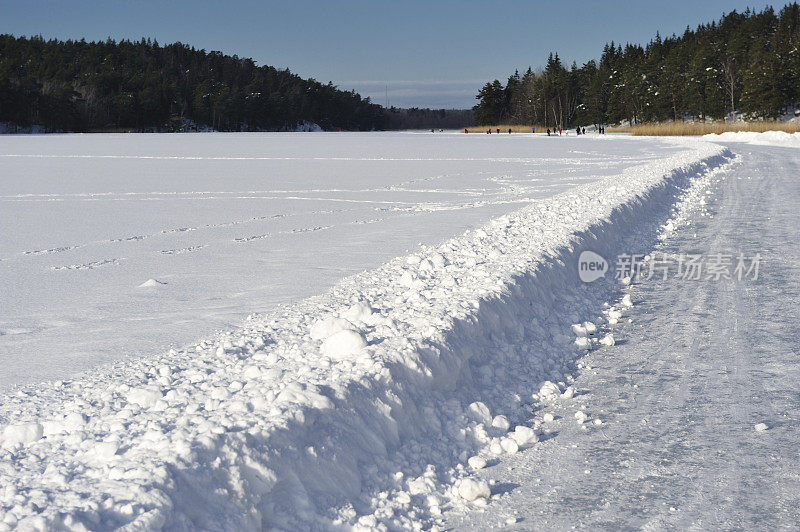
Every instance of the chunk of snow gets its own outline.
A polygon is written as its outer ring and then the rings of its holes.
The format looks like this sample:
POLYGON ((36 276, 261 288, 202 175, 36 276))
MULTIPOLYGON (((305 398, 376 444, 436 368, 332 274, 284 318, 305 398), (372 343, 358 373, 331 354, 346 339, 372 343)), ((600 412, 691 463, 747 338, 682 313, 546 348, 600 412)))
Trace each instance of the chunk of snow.
POLYGON ((539 393, 540 398, 545 399, 557 397, 561 395, 561 391, 557 384, 550 381, 546 381, 541 387, 539 393))
POLYGON ((34 422, 28 423, 11 425, 4 427, 2 435, 2 446, 9 447, 19 444, 27 444, 41 439, 44 435, 44 430, 41 424, 34 422))
POLYGON ((469 405, 468 410, 473 420, 479 423, 483 423, 484 425, 489 426, 492 421, 492 417, 489 409, 484 403, 480 402, 474 402, 469 405))
POLYGON ((66 432, 70 432, 81 428, 84 426, 88 419, 85 415, 77 412, 72 412, 61 418, 47 421, 42 423, 44 431, 44 436, 59 434, 66 432))
POLYGON ((768 425, 762 422, 755 425, 754 428, 757 432, 763 432, 768 430, 768 425))
POLYGON ((117 444, 112 442, 95 442, 90 451, 93 455, 103 460, 108 460, 117 454, 119 448, 117 444))
POLYGON ((399 281, 401 285, 408 287, 413 287, 415 279, 413 275, 410 271, 405 271, 401 276, 399 281))
POLYGON ((440 253, 434 253, 430 258, 431 263, 435 268, 439 270, 447 266, 448 262, 446 258, 440 253))
POLYGON ((165 282, 159 281, 155 279, 151 278, 137 286, 140 288, 144 288, 155 287, 168 284, 165 282))
POLYGON ((484 468, 486 465, 486 461, 484 458, 477 456, 473 456, 468 459, 468 465, 473 469, 478 470, 484 468))
POLYGON ((606 346, 614 346, 615 344, 615 340, 612 334, 608 332, 599 342, 600 344, 606 346))
POLYGON ((482 480, 475 480, 468 478, 466 478, 461 480, 458 486, 458 493, 460 497, 469 502, 475 501, 478 499, 487 499, 491 496, 491 492, 488 483, 482 480))
POLYGON ((315 340, 323 340, 338 332, 345 330, 354 330, 355 326, 351 322, 346 319, 333 317, 328 317, 314 323, 310 329, 311 338, 315 340))
POLYGON ((496 455, 500 455, 503 454, 504 450, 501 443, 499 439, 493 439, 489 446, 489 450, 492 454, 496 455))
POLYGON ((149 408, 155 406, 158 401, 163 397, 163 393, 158 387, 150 387, 132 389, 127 393, 126 398, 128 402, 136 404, 143 408, 149 408))
POLYGON ((418 267, 420 271, 430 271, 434 270, 434 266, 432 262, 431 261, 427 259, 422 259, 419 264, 418 267))
POLYGON ((420 495, 429 493, 435 489, 435 484, 433 480, 423 475, 414 479, 410 479, 407 483, 408 487, 408 493, 411 495, 420 495))
POLYGON ((339 358, 343 358, 360 352, 367 346, 367 342, 361 334, 352 330, 341 330, 328 337, 322 344, 321 351, 325 355, 335 359, 339 358))
POLYGON ((535 431, 529 427, 521 425, 517 425, 513 433, 510 433, 511 437, 515 440, 519 447, 522 447, 531 443, 536 443, 538 440, 538 438, 535 431))
POLYGON ((591 349, 592 344, 589 338, 585 337, 577 337, 574 343, 575 349, 580 352, 583 351, 587 351, 591 349))
POLYGON ((373 315, 374 311, 370 305, 362 301, 351 306, 344 314, 344 318, 354 323, 367 323, 373 315))
POLYGON ((621 301, 621 305, 628 308, 633 307, 633 303, 632 303, 630 294, 626 294, 622 299, 621 301))
POLYGON ((505 431, 509 429, 510 425, 509 421, 505 416, 501 415, 496 415, 492 421, 491 426, 497 428, 499 428, 505 431))
POLYGON ((588 333, 585 327, 581 324, 573 324, 571 328, 574 335, 578 337, 583 337, 587 336, 588 333))
POLYGON ((514 454, 518 451, 519 447, 516 441, 512 438, 505 437, 500 440, 500 444, 504 452, 510 454, 514 454))

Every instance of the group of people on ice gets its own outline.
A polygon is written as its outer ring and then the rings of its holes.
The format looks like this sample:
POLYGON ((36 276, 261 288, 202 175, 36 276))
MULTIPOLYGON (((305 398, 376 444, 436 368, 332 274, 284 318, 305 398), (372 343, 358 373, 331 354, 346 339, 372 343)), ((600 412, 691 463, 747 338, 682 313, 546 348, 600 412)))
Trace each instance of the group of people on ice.
MULTIPOLYGON (((559 128, 553 127, 552 132, 550 128, 547 128, 546 132, 547 136, 561 136, 564 132, 560 126, 559 128)), ((577 135, 586 135, 586 127, 576 127, 575 131, 577 135)), ((604 126, 598 126, 596 130, 598 134, 605 134, 605 130, 604 126)), ((492 129, 490 128, 486 130, 486 134, 492 134, 492 129)), ((464 131, 465 135, 469 133, 469 129, 465 127, 464 131)), ((496 128, 496 133, 499 134, 501 133, 501 128, 496 128)), ((508 134, 512 134, 512 128, 508 128, 508 134)), ((532 129, 532 133, 536 132, 535 125, 532 129)), ((431 133, 435 130, 431 129, 431 133)))

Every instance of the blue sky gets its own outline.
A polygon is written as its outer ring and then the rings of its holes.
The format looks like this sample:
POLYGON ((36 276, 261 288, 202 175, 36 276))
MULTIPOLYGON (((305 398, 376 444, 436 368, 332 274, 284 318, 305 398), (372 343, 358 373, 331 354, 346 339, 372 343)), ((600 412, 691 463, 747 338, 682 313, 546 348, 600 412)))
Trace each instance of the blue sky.
MULTIPOLYGON (((163 44, 179 41, 201 48, 254 58, 258 63, 290 68, 293 72, 325 82, 331 81, 343 88, 355 90, 379 103, 385 103, 387 83, 391 105, 465 108, 474 105, 474 95, 484 82, 496 78, 503 80, 516 69, 542 66, 550 51, 557 51, 565 62, 582 62, 598 56, 607 41, 645 43, 659 31, 664 35, 683 32, 686 26, 718 19, 722 13, 749 6, 762 9, 767 3, 707 0, 632 1, 556 1, 440 1, 338 0, 317 1, 285 0, 281 2, 230 1, 224 2, 171 0, 153 1, 30 0, 14 2, 0 0, 0 33, 94 40, 151 37, 163 44)), ((785 2, 774 2, 777 10, 785 2)))

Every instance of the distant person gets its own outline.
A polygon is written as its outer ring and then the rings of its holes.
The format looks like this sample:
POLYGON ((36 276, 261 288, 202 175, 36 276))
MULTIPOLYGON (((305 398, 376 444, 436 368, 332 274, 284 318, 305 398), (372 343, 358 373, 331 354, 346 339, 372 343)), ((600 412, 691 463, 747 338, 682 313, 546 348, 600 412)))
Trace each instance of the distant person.
POLYGON ((535 133, 535 127, 536 126, 532 127, 532 133, 535 133))
POLYGON ((513 129, 509 128, 508 133, 511 134, 512 132, 512 130, 513 129))
POLYGON ((585 135, 586 133, 585 127, 583 127, 582 130, 582 134, 585 135))
POLYGON ((551 136, 551 132, 549 128, 547 130, 547 136, 551 136))
POLYGON ((579 127, 576 128, 576 133, 577 135, 581 135, 581 128, 579 127))
POLYGON ((487 133, 486 131, 487 134, 491 134, 491 129, 487 129, 487 133))
POLYGON ((497 128, 497 134, 500 134, 500 128, 497 128))
POLYGON ((464 130, 465 134, 468 134, 469 133, 468 128, 465 128, 464 130))

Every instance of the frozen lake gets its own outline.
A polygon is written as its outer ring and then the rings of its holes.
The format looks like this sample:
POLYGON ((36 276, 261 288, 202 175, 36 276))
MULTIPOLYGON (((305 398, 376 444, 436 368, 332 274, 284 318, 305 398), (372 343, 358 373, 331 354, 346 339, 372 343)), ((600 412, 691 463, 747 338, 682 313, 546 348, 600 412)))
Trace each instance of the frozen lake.
POLYGON ((434 244, 529 203, 643 163, 672 155, 684 148, 664 140, 590 136, 550 138, 537 135, 469 135, 449 133, 368 133, 260 134, 0 136, 0 388, 66 377, 109 361, 163 351, 207 335, 214 330, 235 327, 245 316, 323 292, 343 277, 375 267, 422 244, 434 244))

